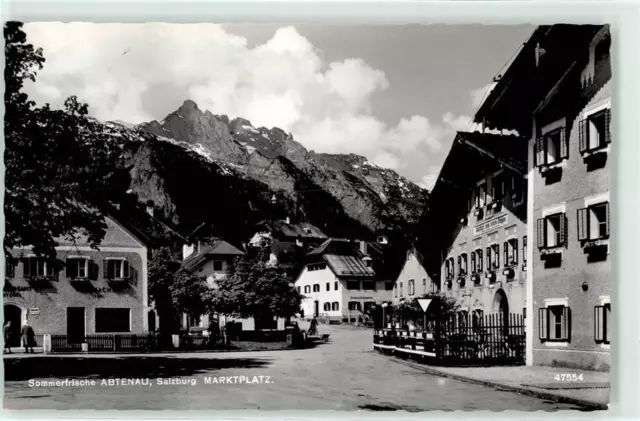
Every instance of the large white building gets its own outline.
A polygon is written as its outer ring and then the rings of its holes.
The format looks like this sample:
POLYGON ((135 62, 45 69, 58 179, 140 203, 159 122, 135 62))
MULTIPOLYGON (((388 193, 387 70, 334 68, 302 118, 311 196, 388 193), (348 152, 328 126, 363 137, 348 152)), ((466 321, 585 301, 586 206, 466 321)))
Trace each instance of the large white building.
POLYGON ((373 304, 391 300, 394 279, 385 279, 375 272, 374 258, 380 253, 373 252, 374 245, 363 241, 356 242, 342 239, 329 239, 306 256, 306 262, 295 283, 296 288, 304 297, 302 304, 303 317, 308 318, 316 316, 322 319, 333 321, 348 321, 366 312, 367 308, 373 304))

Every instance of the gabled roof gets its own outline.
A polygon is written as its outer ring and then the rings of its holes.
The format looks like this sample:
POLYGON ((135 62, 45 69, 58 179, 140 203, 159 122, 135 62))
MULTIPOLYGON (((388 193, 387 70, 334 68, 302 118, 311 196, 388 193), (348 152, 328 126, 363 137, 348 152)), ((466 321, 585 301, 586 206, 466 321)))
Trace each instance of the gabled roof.
POLYGON ((202 264, 216 257, 221 257, 225 258, 237 256, 241 256, 245 253, 221 239, 214 239, 213 244, 203 247, 200 251, 189 256, 182 262, 182 266, 185 270, 192 271, 194 270, 202 264))
POLYGON ((326 239, 328 236, 317 227, 307 222, 290 223, 280 220, 275 221, 264 221, 259 224, 258 225, 267 229, 271 232, 274 237, 279 238, 298 238, 298 237, 310 239, 326 239))
POLYGON ((132 234, 146 246, 150 248, 167 245, 171 246, 177 243, 185 242, 185 237, 178 233, 177 229, 172 227, 168 224, 163 222, 151 215, 137 204, 132 204, 123 207, 117 208, 113 206, 103 206, 103 213, 119 224, 132 234))
POLYGON ((371 278, 375 276, 375 271, 371 268, 366 266, 360 258, 356 256, 346 256, 342 255, 326 254, 323 257, 327 264, 337 277, 362 277, 371 278))

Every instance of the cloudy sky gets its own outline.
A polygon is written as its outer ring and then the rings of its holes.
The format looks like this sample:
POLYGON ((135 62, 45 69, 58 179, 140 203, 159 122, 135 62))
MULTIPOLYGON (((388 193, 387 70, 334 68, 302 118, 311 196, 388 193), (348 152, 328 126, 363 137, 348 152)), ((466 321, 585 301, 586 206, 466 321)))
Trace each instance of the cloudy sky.
POLYGON ((46 62, 35 83, 24 88, 36 102, 60 106, 67 96, 76 95, 90 106, 90 112, 99 119, 136 123, 161 119, 189 98, 213 113, 248 118, 254 126, 279 127, 289 132, 307 148, 320 152, 362 154, 380 166, 394 169, 414 182, 430 188, 457 131, 469 128, 470 119, 490 86, 492 79, 533 31, 533 26, 438 26, 283 26, 271 25, 30 23, 24 26, 30 43, 43 48, 46 62))

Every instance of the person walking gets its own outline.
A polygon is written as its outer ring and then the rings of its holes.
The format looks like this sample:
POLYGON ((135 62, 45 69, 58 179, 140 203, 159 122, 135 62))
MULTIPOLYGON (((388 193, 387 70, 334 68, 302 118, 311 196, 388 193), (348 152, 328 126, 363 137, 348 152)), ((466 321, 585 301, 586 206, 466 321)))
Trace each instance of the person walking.
POLYGON ((34 353, 35 335, 33 328, 29 324, 26 320, 25 323, 22 327, 21 331, 21 335, 23 339, 23 345, 25 349, 25 353, 29 353, 29 348, 31 353, 34 353))
POLYGON ((9 354, 13 354, 10 348, 10 342, 12 338, 11 325, 11 321, 9 320, 5 323, 4 328, 4 348, 6 351, 7 349, 9 354))
POLYGON ((309 336, 314 336, 318 334, 317 329, 318 322, 316 317, 314 317, 311 322, 310 325, 308 332, 307 332, 309 336))

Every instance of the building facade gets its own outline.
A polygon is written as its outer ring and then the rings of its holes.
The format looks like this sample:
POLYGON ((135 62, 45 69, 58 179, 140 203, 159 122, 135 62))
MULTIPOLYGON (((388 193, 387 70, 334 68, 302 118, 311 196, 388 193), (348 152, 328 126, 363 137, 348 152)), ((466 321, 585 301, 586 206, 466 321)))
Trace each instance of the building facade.
POLYGON ((612 136, 610 127, 612 86, 610 52, 611 38, 608 26, 586 25, 554 25, 539 27, 527 42, 476 116, 476 121, 501 129, 514 129, 528 138, 529 237, 532 241, 528 250, 531 269, 527 279, 529 287, 528 308, 528 364, 601 370, 610 369, 611 307, 611 272, 610 171, 612 136))
POLYGON ((141 238, 126 228, 112 217, 105 217, 107 229, 99 250, 90 248, 86 239, 80 238, 73 244, 61 239, 56 249, 58 262, 64 265, 62 270, 54 270, 51 263, 32 254, 30 249, 14 249, 12 254, 16 264, 5 263, 4 310, 5 320, 10 320, 14 331, 13 340, 19 341, 20 326, 28 320, 36 334, 38 344, 42 344, 42 334, 67 335, 70 341, 82 341, 87 334, 111 333, 142 333, 148 331, 147 258, 147 247, 141 238))
POLYGON ((416 298, 432 293, 438 293, 440 290, 440 283, 439 279, 434 280, 428 274, 422 262, 421 256, 415 248, 412 248, 407 251, 407 255, 393 288, 392 303, 397 304, 402 300, 416 298))
POLYGON ((307 318, 316 316, 327 320, 339 322, 353 320, 367 311, 370 306, 390 300, 394 282, 378 278, 373 268, 373 262, 368 253, 362 253, 366 247, 366 242, 355 242, 347 240, 330 239, 307 255, 305 264, 295 282, 295 286, 304 297, 302 304, 302 317, 307 318))

